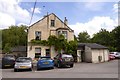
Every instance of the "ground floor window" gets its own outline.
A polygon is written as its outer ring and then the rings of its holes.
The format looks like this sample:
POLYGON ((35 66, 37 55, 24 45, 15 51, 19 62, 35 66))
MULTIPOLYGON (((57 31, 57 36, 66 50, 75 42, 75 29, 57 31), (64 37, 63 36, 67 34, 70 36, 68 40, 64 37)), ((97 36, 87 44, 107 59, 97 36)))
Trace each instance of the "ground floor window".
POLYGON ((35 48, 35 58, 39 58, 41 55, 41 48, 35 48))
POLYGON ((46 49, 46 56, 50 56, 50 49, 46 49))

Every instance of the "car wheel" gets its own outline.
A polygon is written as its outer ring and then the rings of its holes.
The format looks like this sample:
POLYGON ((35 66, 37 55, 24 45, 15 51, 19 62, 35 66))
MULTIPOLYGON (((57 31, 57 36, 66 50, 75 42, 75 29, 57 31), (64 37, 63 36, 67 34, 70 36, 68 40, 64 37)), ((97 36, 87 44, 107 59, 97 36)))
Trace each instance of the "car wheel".
POLYGON ((54 67, 51 67, 51 69, 54 69, 54 67))
POLYGON ((6 66, 2 65, 2 69, 6 68, 4 67, 6 66))
POLYGON ((37 68, 37 71, 41 69, 37 68))
POLYGON ((73 67, 73 64, 71 64, 70 67, 73 67))
POLYGON ((32 71, 32 68, 28 69, 31 71, 32 71))
POLYGON ((14 72, 18 72, 18 69, 14 69, 14 72))

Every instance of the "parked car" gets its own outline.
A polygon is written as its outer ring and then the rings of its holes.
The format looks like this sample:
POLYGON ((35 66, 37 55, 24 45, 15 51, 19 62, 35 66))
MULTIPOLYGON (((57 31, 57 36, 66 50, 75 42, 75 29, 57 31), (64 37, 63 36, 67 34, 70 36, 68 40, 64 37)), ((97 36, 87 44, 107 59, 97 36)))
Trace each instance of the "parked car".
POLYGON ((20 70, 30 69, 28 70, 32 71, 32 59, 27 57, 19 57, 18 59, 17 57, 14 67, 14 72, 16 72, 20 70))
POLYGON ((110 55, 113 56, 118 59, 119 57, 120 59, 120 52, 110 52, 110 55))
POLYGON ((114 60, 115 58, 113 55, 109 55, 109 60, 114 60))
POLYGON ((64 54, 58 54, 58 56, 57 54, 55 58, 54 56, 54 62, 55 66, 59 67, 58 68, 62 67, 67 66, 73 67, 74 65, 74 59, 72 55, 64 54))
POLYGON ((9 54, 5 55, 2 59, 2 68, 8 68, 9 67, 14 68, 15 61, 16 57, 15 56, 11 54, 9 54))
POLYGON ((40 57, 37 63, 37 70, 44 68, 52 68, 53 70, 54 66, 54 60, 50 58, 52 57, 46 56, 42 56, 44 57, 40 57))

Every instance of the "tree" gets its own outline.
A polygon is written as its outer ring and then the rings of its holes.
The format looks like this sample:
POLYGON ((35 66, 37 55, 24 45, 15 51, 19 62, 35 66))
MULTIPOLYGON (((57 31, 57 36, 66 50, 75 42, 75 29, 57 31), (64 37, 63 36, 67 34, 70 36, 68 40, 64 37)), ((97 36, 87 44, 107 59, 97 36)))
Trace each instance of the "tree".
POLYGON ((5 53, 10 53, 11 51, 11 45, 8 43, 6 43, 4 48, 3 51, 5 53))
POLYGON ((113 30, 111 31, 113 32, 111 32, 113 36, 113 46, 117 49, 115 50, 120 51, 120 26, 118 26, 113 30))
POLYGON ((84 32, 79 33, 78 38, 78 42, 85 43, 91 42, 90 41, 90 36, 87 32, 83 31, 84 32))
POLYGON ((110 51, 112 48, 112 44, 111 46, 112 42, 111 42, 113 39, 111 33, 105 29, 101 29, 98 33, 94 34, 94 37, 92 38, 92 42, 96 43, 109 47, 110 51))
MULTIPOLYGON (((5 50, 6 48, 6 47, 10 47, 21 46, 27 46, 27 32, 24 31, 27 29, 27 26, 22 25, 20 26, 10 26, 9 29, 6 29, 2 30, 2 49, 5 50), (8 46, 9 43, 10 46, 8 46)), ((8 49, 9 48, 7 48, 7 49, 8 49)))
POLYGON ((57 39, 58 38, 54 35, 52 35, 48 37, 48 42, 49 46, 50 46, 54 45, 55 46, 57 39))

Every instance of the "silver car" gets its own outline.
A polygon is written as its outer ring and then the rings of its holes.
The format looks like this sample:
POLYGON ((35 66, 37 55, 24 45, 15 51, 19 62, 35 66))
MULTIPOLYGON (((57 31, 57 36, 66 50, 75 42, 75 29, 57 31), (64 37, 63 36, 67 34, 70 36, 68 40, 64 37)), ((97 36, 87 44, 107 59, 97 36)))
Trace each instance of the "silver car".
POLYGON ((19 57, 18 59, 17 57, 14 67, 14 72, 16 72, 22 69, 22 70, 25 69, 30 69, 28 70, 32 71, 32 59, 27 57, 19 57))
POLYGON ((120 60, 120 52, 110 52, 110 55, 116 57, 114 58, 119 58, 120 60))

